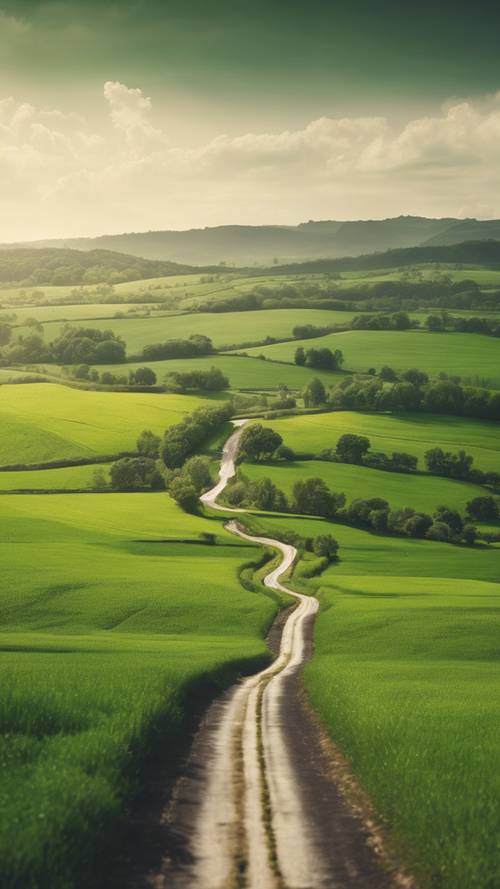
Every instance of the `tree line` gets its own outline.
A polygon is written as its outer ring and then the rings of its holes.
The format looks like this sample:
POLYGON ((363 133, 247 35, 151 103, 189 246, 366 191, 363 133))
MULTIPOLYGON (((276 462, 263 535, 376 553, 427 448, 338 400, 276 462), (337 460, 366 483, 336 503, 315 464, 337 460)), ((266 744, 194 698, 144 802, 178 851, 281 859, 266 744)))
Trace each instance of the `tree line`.
POLYGON ((308 383, 302 393, 306 407, 330 406, 335 408, 349 410, 365 410, 385 412, 420 412, 460 416, 479 419, 500 420, 500 392, 478 387, 462 385, 457 377, 451 377, 441 372, 436 380, 430 381, 426 373, 417 369, 410 369, 398 375, 391 367, 384 366, 375 379, 375 369, 370 370, 371 379, 360 377, 348 377, 327 390, 321 380, 315 378, 308 383), (389 387, 383 383, 393 383, 389 387))

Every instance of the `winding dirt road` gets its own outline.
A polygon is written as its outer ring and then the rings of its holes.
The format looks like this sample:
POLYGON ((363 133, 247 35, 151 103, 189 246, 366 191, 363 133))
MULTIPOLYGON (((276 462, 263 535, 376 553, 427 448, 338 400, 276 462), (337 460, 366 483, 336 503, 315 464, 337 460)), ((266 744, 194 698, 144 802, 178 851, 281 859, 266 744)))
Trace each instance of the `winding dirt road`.
MULTIPOLYGON (((126 885, 132 889, 373 889, 395 889, 414 885, 386 862, 378 834, 364 812, 347 801, 344 768, 303 699, 299 672, 312 650, 312 628, 318 605, 317 599, 295 593, 279 581, 298 555, 294 547, 273 539, 248 535, 235 519, 225 526, 237 536, 274 548, 282 554, 281 563, 264 578, 265 585, 293 596, 297 603, 283 623, 279 653, 270 667, 238 683, 220 700, 211 705, 195 739, 183 776, 179 779, 161 821, 166 833, 161 865, 145 870, 126 885)), ((236 512, 217 505, 217 498, 235 472, 235 459, 244 421, 236 421, 237 429, 225 443, 217 485, 201 497, 205 506, 236 512)))
MULTIPOLYGON (((293 563, 297 554, 295 547, 276 540, 247 535, 234 520, 226 528, 241 537, 279 550, 283 557, 279 565, 264 578, 265 586, 294 595, 299 604, 290 615, 283 629, 279 656, 269 668, 241 682, 223 714, 215 742, 215 756, 205 799, 194 831, 193 846, 197 861, 194 886, 206 889, 218 889, 231 885, 239 868, 242 876, 241 885, 257 889, 271 889, 284 884, 289 887, 328 886, 316 851, 309 837, 283 730, 279 707, 284 682, 288 676, 298 670, 305 660, 306 645, 304 627, 307 619, 317 613, 318 600, 292 592, 281 584, 279 579, 293 563)), ((207 505, 218 509, 217 498, 235 472, 234 461, 244 421, 240 421, 239 427, 225 443, 218 484, 200 498, 207 505)))

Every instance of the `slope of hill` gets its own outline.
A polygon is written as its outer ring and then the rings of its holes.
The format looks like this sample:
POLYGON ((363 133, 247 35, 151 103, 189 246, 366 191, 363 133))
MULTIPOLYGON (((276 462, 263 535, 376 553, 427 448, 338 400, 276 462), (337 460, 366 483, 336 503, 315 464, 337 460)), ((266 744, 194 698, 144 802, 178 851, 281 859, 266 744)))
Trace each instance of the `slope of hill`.
POLYGON ((487 220, 443 218, 439 219, 409 216, 401 216, 391 219, 344 221, 333 220, 305 222, 297 226, 269 225, 256 226, 240 225, 227 225, 180 231, 155 231, 126 233, 89 238, 64 239, 38 242, 29 246, 74 248, 86 251, 101 249, 117 251, 156 260, 164 260, 199 265, 227 262, 238 265, 268 264, 278 259, 281 263, 319 258, 333 258, 415 246, 456 244, 467 240, 500 239, 500 220, 487 220))
POLYGON ((0 248, 0 284, 19 284, 23 286, 92 284, 106 282, 114 283, 168 275, 184 274, 194 270, 168 261, 153 261, 122 253, 99 249, 85 251, 58 247, 45 248, 23 247, 0 248))
MULTIPOLYGON (((494 268, 500 266, 500 240, 471 241, 447 245, 433 245, 395 249, 359 256, 346 256, 339 258, 311 260, 307 262, 284 264, 273 268, 273 274, 283 273, 290 274, 323 274, 331 272, 356 271, 397 268, 404 266, 432 263, 475 265, 483 265, 494 268)), ((464 279, 468 271, 464 268, 464 279)))

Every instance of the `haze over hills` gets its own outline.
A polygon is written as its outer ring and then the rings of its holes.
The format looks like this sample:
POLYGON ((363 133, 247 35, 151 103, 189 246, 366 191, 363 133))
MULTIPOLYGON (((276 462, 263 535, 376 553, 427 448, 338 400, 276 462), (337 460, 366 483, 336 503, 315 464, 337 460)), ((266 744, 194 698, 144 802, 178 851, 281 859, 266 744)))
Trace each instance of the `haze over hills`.
POLYGON ((500 239, 500 220, 487 220, 401 216, 382 220, 336 221, 310 221, 294 226, 267 225, 259 226, 232 225, 182 231, 157 231, 135 232, 89 238, 58 239, 33 242, 21 246, 44 247, 68 247, 86 251, 98 249, 106 249, 150 259, 197 265, 228 263, 242 265, 282 263, 322 258, 334 258, 359 255, 405 247, 450 245, 475 240, 500 239))

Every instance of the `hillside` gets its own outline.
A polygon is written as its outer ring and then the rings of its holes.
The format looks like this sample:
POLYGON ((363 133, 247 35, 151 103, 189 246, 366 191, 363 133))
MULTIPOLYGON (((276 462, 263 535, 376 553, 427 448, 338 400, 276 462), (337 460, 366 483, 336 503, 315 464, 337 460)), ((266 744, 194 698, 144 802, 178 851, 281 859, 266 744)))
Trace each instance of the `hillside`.
MULTIPOLYGON (((470 241, 447 245, 432 245, 394 249, 358 256, 346 256, 335 259, 320 259, 302 263, 284 264, 274 268, 273 274, 282 273, 311 274, 348 271, 358 271, 397 268, 404 266, 431 263, 475 265, 483 265, 495 268, 500 266, 500 241, 491 239, 480 241, 470 241)), ((463 277, 467 277, 465 269, 463 277)))
POLYGON ((102 249, 140 256, 153 260, 162 260, 199 265, 226 262, 239 265, 299 261, 318 258, 337 258, 349 255, 355 256, 392 249, 425 246, 451 245, 468 240, 500 239, 500 220, 487 220, 443 218, 439 219, 409 216, 377 220, 337 221, 310 221, 294 226, 266 225, 259 226, 231 225, 176 231, 166 230, 105 235, 95 238, 85 238, 39 241, 32 245, 40 248, 62 247, 88 251, 102 249))
POLYGON ((60 248, 9 247, 0 249, 0 284, 18 284, 22 286, 63 285, 95 284, 104 282, 115 283, 153 277, 188 273, 193 269, 167 261, 152 261, 127 254, 100 249, 84 251, 76 249, 60 248))

